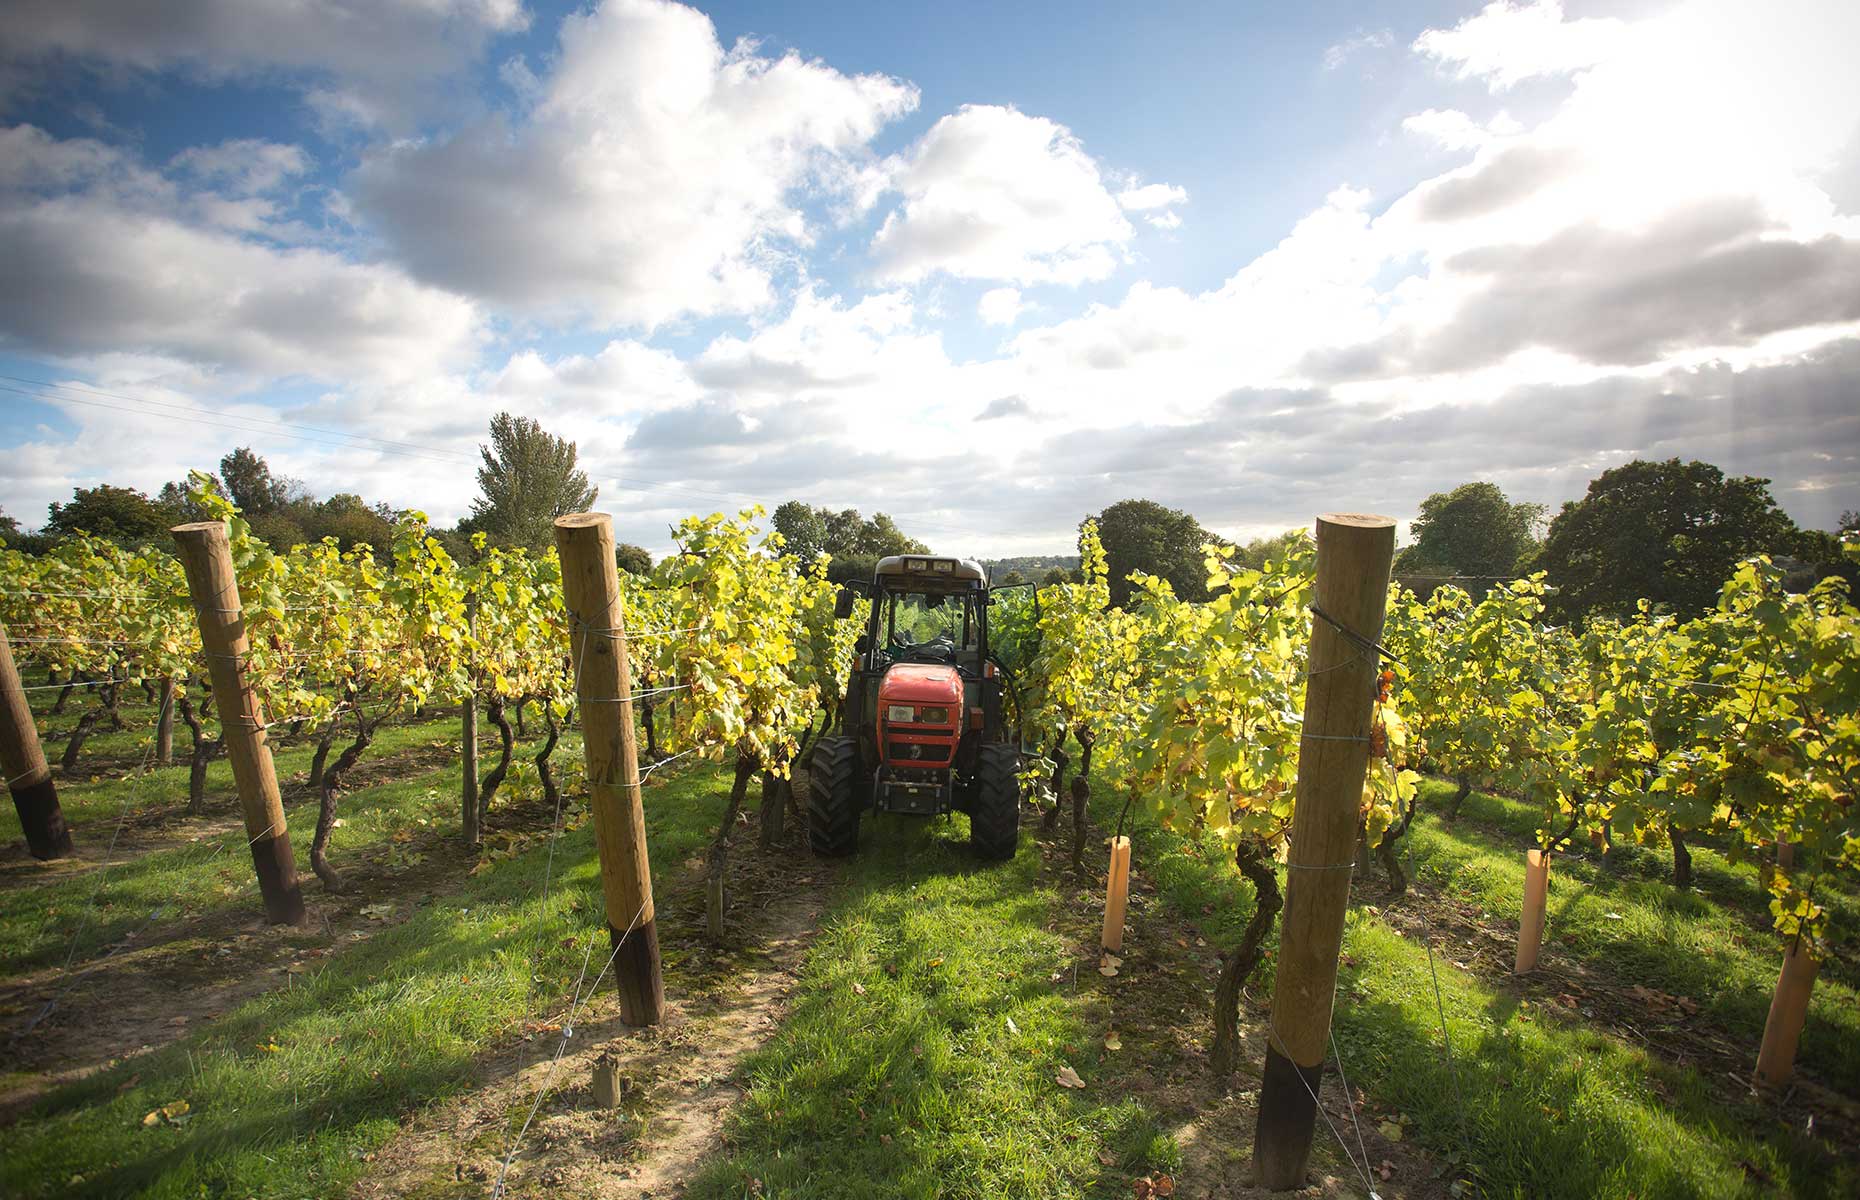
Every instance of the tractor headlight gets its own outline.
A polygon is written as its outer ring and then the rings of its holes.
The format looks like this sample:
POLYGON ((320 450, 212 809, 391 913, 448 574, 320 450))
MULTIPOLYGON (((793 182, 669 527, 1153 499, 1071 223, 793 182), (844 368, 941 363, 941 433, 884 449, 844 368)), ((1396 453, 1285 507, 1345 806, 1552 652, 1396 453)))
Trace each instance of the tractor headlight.
POLYGON ((901 705, 888 705, 887 710, 887 721, 897 723, 909 723, 915 719, 915 711, 911 706, 901 705))
POLYGON ((937 707, 935 708, 923 708, 918 711, 918 719, 924 723, 943 725, 949 723, 949 712, 947 708, 937 707))

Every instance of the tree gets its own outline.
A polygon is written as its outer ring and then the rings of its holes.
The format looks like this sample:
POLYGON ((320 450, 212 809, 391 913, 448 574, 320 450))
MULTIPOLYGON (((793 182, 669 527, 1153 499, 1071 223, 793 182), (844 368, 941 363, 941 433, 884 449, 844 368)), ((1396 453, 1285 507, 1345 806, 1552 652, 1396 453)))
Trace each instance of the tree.
POLYGON ((1068 583, 1070 579, 1068 572, 1061 567, 1052 567, 1043 575, 1042 584, 1046 586, 1061 585, 1068 583))
POLYGON ((1844 510, 1839 518, 1838 531, 1844 533, 1860 531, 1860 510, 1844 510))
POLYGON ((380 555, 391 551, 396 514, 384 504, 368 505, 358 494, 338 493, 318 503, 301 505, 301 522, 309 540, 321 540, 328 537, 336 538, 341 549, 348 550, 359 544, 367 544, 380 555))
POLYGON ((165 512, 139 490, 101 483, 92 489, 76 488, 71 501, 65 504, 53 503, 49 506, 49 517, 43 533, 59 539, 83 532, 127 546, 166 536, 170 523, 165 512))
POLYGON ((1538 562, 1555 589, 1555 609, 1567 619, 1597 613, 1628 615, 1642 597, 1662 608, 1689 616, 1714 607, 1721 586, 1741 560, 1754 554, 1788 552, 1797 534, 1793 522, 1779 510, 1769 492, 1767 478, 1729 477, 1710 463, 1673 459, 1661 462, 1635 461, 1610 470, 1591 482, 1583 500, 1567 502, 1551 524, 1538 562))
POLYGON ((1476 576, 1497 578, 1511 576, 1536 542, 1536 530, 1547 514, 1544 504, 1510 501, 1494 483, 1479 481, 1460 485, 1449 492, 1432 493, 1423 503, 1411 529, 1417 541, 1401 554, 1395 573, 1476 576))
POLYGON ((624 573, 635 575, 644 575, 649 573, 653 566, 651 555, 646 549, 631 543, 617 543, 615 552, 617 569, 624 573))
POLYGON ((825 510, 812 507, 800 500, 790 500, 777 507, 772 515, 772 524, 784 541, 784 553, 793 556, 803 564, 810 563, 827 548, 828 532, 825 510))
POLYGON ((1127 499, 1111 505, 1095 518, 1109 567, 1109 592, 1112 606, 1123 608, 1133 592, 1127 576, 1136 570, 1168 580, 1178 598, 1189 602, 1207 600, 1207 573, 1202 546, 1221 540, 1201 527, 1190 514, 1144 499, 1127 499))
POLYGON ((773 517, 773 526, 784 538, 784 554, 805 567, 823 552, 832 556, 827 578, 836 583, 855 579, 870 580, 878 558, 892 555, 929 553, 928 545, 905 534, 887 513, 876 513, 868 520, 855 508, 833 511, 823 507, 811 507, 800 501, 789 501, 778 507, 773 517))
POLYGON ((1271 537, 1253 539, 1240 549, 1234 560, 1234 565, 1254 570, 1265 570, 1267 562, 1277 566, 1286 562, 1292 555, 1301 553, 1310 536, 1304 529, 1292 529, 1271 537))
MULTIPOLYGON (((172 524, 189 523, 212 519, 208 508, 194 499, 188 481, 171 481, 163 484, 156 495, 155 502, 164 512, 172 524)), ((200 473, 199 478, 204 481, 203 486, 213 494, 219 496, 225 496, 224 486, 217 477, 200 473)))
POLYGON ((0 510, 0 546, 12 544, 21 535, 17 519, 5 514, 4 510, 0 510))
POLYGON ((552 521, 559 516, 589 510, 599 493, 577 466, 576 444, 548 433, 534 420, 505 412, 496 414, 490 422, 492 445, 480 447, 483 464, 476 473, 482 496, 473 501, 469 524, 472 530, 485 532, 494 544, 540 550, 552 543, 552 521))
POLYGON ((305 496, 300 484, 287 477, 274 475, 265 459, 247 447, 241 447, 222 457, 218 470, 227 495, 248 518, 279 512, 305 496))

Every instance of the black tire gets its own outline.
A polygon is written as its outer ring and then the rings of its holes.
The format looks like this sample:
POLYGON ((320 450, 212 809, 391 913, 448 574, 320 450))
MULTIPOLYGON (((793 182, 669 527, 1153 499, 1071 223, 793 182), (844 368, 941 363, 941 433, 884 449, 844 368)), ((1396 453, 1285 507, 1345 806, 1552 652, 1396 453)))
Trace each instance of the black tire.
POLYGON ((976 786, 970 810, 971 846, 980 857, 991 861, 1003 861, 1013 858, 1017 850, 1020 812, 1019 754, 1013 745, 1003 743, 982 745, 979 749, 976 768, 976 786))
POLYGON ((830 857, 844 857, 856 851, 861 814, 858 759, 856 739, 849 736, 821 737, 814 749, 810 765, 809 822, 809 844, 815 854, 830 857))

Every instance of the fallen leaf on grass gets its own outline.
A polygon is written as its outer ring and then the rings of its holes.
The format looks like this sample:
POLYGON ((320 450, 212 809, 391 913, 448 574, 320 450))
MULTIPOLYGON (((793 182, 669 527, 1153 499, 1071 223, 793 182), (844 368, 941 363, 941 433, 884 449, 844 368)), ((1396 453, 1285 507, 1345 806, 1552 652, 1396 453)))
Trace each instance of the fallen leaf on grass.
POLYGON ((1101 958, 1099 970, 1101 975, 1108 977, 1118 976, 1123 960, 1118 956, 1106 952, 1101 958))
POLYGON ((1121 1039, 1116 1031, 1109 1031, 1104 1040, 1104 1045, 1107 1050, 1112 1051, 1118 1051, 1122 1049, 1121 1039))
POLYGON ((383 919, 395 911, 395 906, 391 903, 384 902, 365 906, 358 910, 360 914, 371 919, 383 919))
POLYGON ((257 1048, 263 1052, 272 1053, 279 1053, 281 1048, 273 1040, 268 1040, 257 1044, 257 1048))
POLYGON ((854 982, 852 986, 852 990, 854 994, 862 996, 866 994, 866 989, 859 982, 854 982))
POLYGON ((178 1100, 150 1112, 143 1118, 142 1124, 146 1127, 152 1127, 160 1124, 181 1125, 189 1119, 190 1106, 187 1100, 178 1100))
POLYGON ((1007 1030, 1012 1035, 1018 1036, 1020 1031, 1017 1025, 1011 1016, 1007 1016, 1005 1020, 1007 1030))
POLYGON ((941 966, 945 960, 941 957, 937 957, 929 960, 927 965, 932 968, 941 966))
POLYGON ((1074 1089, 1081 1089, 1085 1087, 1085 1083, 1071 1066, 1065 1066, 1060 1068, 1055 1077, 1057 1083, 1061 1086, 1074 1089))
POLYGON ((1401 1126, 1393 1121, 1382 1121, 1378 1127, 1378 1132, 1387 1140, 1391 1142, 1400 1142, 1404 1136, 1401 1126))

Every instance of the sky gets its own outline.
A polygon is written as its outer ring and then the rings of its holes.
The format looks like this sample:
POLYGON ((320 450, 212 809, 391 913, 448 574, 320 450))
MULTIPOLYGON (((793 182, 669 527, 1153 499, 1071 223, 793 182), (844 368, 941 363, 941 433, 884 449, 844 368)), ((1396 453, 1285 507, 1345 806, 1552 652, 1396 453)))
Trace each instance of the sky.
POLYGON ((74 488, 108 482, 151 491, 246 444, 319 496, 349 491, 449 523, 468 512, 490 415, 510 410, 573 440, 620 537, 663 553, 681 515, 791 500, 888 513, 943 553, 1066 553, 1079 518, 1129 496, 1161 500, 1236 541, 1306 525, 1324 510, 1413 515, 1426 495, 1477 478, 1555 508, 1622 461, 1680 456, 1765 478, 1799 524, 1825 529, 1860 502, 1860 9, 1845 0, 1196 5, 548 4, 509 0, 12 0, 0 16, 0 509, 31 529, 74 488))

